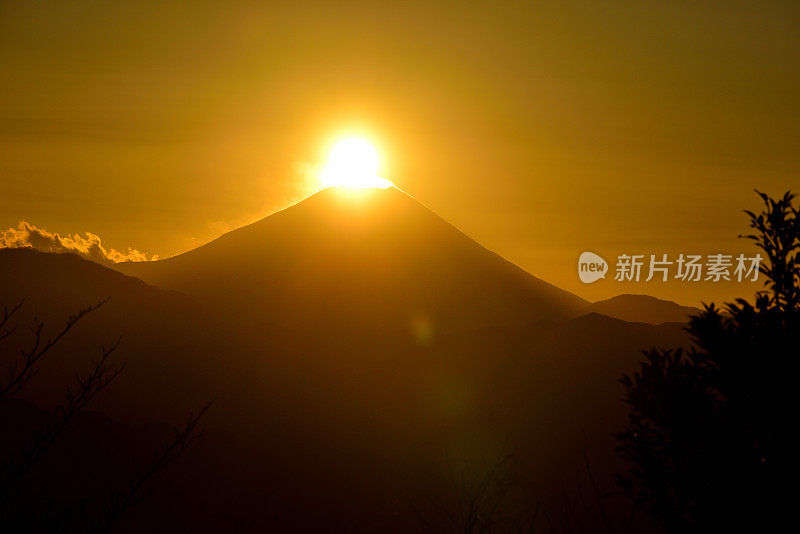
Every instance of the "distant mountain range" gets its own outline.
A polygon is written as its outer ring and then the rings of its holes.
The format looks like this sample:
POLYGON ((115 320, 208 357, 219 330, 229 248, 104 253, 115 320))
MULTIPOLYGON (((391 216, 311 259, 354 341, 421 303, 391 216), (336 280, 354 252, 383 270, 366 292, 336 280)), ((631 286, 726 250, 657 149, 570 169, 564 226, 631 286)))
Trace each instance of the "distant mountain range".
POLYGON ((579 310, 578 314, 596 313, 632 322, 643 322, 653 324, 658 324, 670 322, 687 322, 688 318, 701 312, 699 308, 683 306, 671 301, 659 299, 648 295, 625 294, 593 303, 579 310))
MULTIPOLYGON (((119 358, 128 360, 126 372, 92 406, 125 425, 135 422, 173 422, 211 398, 217 399, 207 419, 208 432, 160 482, 169 500, 154 489, 128 517, 122 530, 137 531, 158 524, 195 532, 246 531, 419 531, 421 518, 436 526, 443 507, 454 506, 452 478, 479 476, 500 459, 514 453, 514 486, 523 489, 530 515, 541 505, 557 529, 565 525, 564 502, 589 492, 586 461, 603 492, 614 490, 613 473, 619 469, 612 435, 626 420, 619 377, 636 369, 644 348, 688 343, 681 321, 693 310, 646 296, 625 295, 593 304, 538 279, 476 243, 405 194, 393 188, 352 194, 329 188, 296 205, 176 257, 153 262, 116 265, 119 272, 72 255, 47 254, 28 249, 0 250, 0 296, 9 305, 25 297, 23 323, 37 315, 53 333, 68 314, 108 296, 110 301, 79 324, 32 382, 24 399, 49 410, 99 346, 122 336, 119 358)), ((609 498, 606 511, 612 521, 627 526, 631 507, 623 499, 609 498)), ((6 342, 23 346, 29 339, 23 328, 6 342)), ((104 422, 96 429, 122 428, 104 422)), ((21 413, 39 413, 20 404, 21 413)), ((636 523, 639 533, 650 527, 636 523)))

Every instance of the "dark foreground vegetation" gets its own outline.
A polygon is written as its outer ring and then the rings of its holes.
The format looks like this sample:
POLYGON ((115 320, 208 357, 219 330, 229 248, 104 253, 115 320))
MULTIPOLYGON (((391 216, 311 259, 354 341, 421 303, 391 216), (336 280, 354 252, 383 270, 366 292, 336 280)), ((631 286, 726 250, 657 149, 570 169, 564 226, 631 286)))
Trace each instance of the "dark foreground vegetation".
POLYGON ((721 309, 711 304, 690 320, 688 328, 695 345, 688 350, 649 350, 639 372, 623 378, 630 410, 630 424, 620 436, 619 453, 633 464, 629 473, 618 478, 628 495, 669 532, 755 532, 778 531, 791 523, 796 514, 796 491, 791 484, 797 470, 796 414, 798 379, 793 369, 800 352, 800 219, 791 192, 776 200, 760 193, 765 206, 761 213, 748 212, 752 233, 744 237, 753 241, 765 255, 766 290, 757 294, 753 304, 741 298, 721 309))

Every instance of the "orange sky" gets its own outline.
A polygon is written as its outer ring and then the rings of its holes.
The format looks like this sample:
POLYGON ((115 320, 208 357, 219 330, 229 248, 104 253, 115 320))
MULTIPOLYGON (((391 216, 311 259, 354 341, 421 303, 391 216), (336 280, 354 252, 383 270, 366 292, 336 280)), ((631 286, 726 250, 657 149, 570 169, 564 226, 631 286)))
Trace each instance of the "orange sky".
POLYGON ((628 291, 647 293, 689 304, 750 293, 753 288, 738 284, 620 284, 607 279, 586 287, 577 279, 576 260, 587 249, 611 259, 619 253, 738 252, 751 250, 735 236, 747 230, 742 209, 758 207, 753 187, 776 193, 800 186, 800 8, 795 2, 731 2, 704 6, 697 3, 582 2, 418 3, 335 2, 317 3, 195 2, 35 3, 0 2, 0 227, 14 226, 21 219, 60 233, 93 232, 115 249, 134 248, 163 257, 178 253, 298 200, 316 187, 307 170, 321 162, 332 138, 344 131, 359 131, 375 139, 384 156, 382 173, 475 239, 538 276, 593 300, 628 291))

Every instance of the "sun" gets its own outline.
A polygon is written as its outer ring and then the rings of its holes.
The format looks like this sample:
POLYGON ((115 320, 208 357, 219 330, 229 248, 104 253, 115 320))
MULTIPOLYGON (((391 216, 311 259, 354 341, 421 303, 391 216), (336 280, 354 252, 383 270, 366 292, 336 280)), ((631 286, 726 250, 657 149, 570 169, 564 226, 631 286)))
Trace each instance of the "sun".
POLYGON ((343 187, 352 189, 375 188, 385 189, 393 185, 391 181, 378 176, 379 160, 378 152, 370 142, 362 138, 346 138, 336 143, 331 150, 325 167, 321 175, 321 180, 324 187, 343 187))

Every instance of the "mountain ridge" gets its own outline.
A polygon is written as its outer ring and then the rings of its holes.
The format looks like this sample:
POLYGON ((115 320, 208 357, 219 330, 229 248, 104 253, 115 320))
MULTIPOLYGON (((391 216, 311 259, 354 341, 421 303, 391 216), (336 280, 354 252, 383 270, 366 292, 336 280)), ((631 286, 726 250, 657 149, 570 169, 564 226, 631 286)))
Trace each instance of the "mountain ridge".
POLYGON ((430 320, 445 331, 534 322, 544 318, 565 317, 588 304, 586 300, 539 279, 481 245, 399 189, 348 191, 329 187, 292 206, 260 220, 227 233, 206 244, 176 256, 152 262, 118 264, 115 268, 159 287, 179 291, 219 310, 234 301, 237 307, 225 311, 240 318, 262 317, 264 322, 291 329, 324 328, 329 321, 340 328, 353 323, 368 325, 370 330, 407 330, 415 320, 430 320), (264 316, 272 306, 304 316, 292 321, 281 315, 264 316))
POLYGON ((686 323, 690 317, 701 312, 699 308, 683 306, 675 302, 643 294, 621 294, 613 297, 592 303, 580 310, 578 314, 596 313, 630 322, 642 322, 656 325, 671 322, 686 323))

